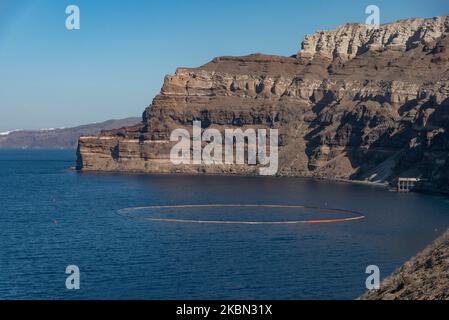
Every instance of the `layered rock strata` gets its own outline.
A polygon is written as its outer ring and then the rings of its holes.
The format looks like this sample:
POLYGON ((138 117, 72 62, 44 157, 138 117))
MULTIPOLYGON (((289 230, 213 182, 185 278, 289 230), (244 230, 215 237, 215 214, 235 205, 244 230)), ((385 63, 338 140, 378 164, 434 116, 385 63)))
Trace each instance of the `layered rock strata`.
POLYGON ((257 174, 256 165, 174 165, 169 158, 170 150, 174 143, 168 140, 173 129, 183 128, 190 131, 194 121, 201 121, 204 128, 215 128, 222 131, 226 128, 254 128, 279 129, 279 175, 391 182, 401 175, 422 178, 419 188, 449 192, 449 131, 449 16, 428 19, 413 19, 400 21, 373 29, 361 24, 349 24, 332 31, 319 32, 306 38, 299 53, 291 58, 258 54, 242 57, 219 57, 198 68, 179 68, 174 75, 167 76, 160 92, 143 114, 142 123, 134 127, 103 132, 100 136, 86 136, 79 139, 77 169, 85 171, 131 171, 155 173, 257 174))

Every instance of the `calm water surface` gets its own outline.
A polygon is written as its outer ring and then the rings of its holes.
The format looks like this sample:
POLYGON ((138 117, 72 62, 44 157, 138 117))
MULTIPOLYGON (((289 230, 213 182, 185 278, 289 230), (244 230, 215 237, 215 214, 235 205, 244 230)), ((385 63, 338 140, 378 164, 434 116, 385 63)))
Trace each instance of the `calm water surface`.
MULTIPOLYGON (((68 170, 74 163, 74 151, 24 151, 2 150, 0 156, 0 298, 5 299, 198 299, 353 299, 365 291, 365 267, 374 263, 380 267, 382 277, 386 276, 443 232, 449 225, 449 200, 440 196, 392 193, 380 188, 285 178, 210 177, 80 174, 68 170), (154 205, 218 204, 284 204, 339 208, 363 212, 365 220, 334 224, 280 225, 234 225, 192 224, 146 221, 117 214, 117 210, 130 207, 154 205), (65 288, 65 267, 72 264, 79 266, 81 273, 81 290, 71 292, 65 288)), ((285 209, 223 208, 215 210, 154 210, 142 214, 160 217, 222 219, 260 221, 308 219, 312 217, 329 218, 329 212, 292 212, 285 209)))

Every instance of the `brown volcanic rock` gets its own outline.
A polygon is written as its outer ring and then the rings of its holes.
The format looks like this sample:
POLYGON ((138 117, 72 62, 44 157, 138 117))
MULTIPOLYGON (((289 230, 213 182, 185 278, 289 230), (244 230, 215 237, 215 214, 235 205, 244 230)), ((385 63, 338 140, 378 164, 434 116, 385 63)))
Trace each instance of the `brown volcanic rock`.
POLYGON ((447 272, 449 268, 449 231, 423 251, 406 263, 394 273, 382 282, 379 290, 371 291, 366 293, 359 298, 361 300, 445 300, 449 299, 449 273, 447 272))
POLYGON ((80 136, 98 134, 103 130, 109 130, 117 128, 124 128, 139 123, 141 119, 134 117, 117 120, 109 120, 104 122, 85 125, 69 128, 34 130, 20 130, 11 132, 7 134, 0 135, 0 149, 76 149, 80 136))
POLYGON ((204 127, 225 128, 279 128, 281 143, 279 153, 279 175, 308 176, 389 182, 402 175, 412 175, 425 179, 422 188, 449 191, 447 181, 449 166, 446 162, 449 146, 447 129, 449 125, 449 63, 448 59, 449 37, 449 16, 430 19, 411 19, 384 25, 378 30, 368 29, 365 25, 349 24, 332 31, 319 32, 306 38, 301 51, 294 57, 281 57, 258 54, 242 57, 220 57, 199 68, 179 68, 175 75, 167 76, 161 92, 144 112, 142 126, 127 130, 108 132, 99 137, 80 138, 78 168, 84 170, 110 170, 151 172, 230 173, 242 174, 255 172, 253 167, 198 166, 174 167, 169 160, 169 135, 175 127, 190 130, 194 120, 201 120, 204 127))

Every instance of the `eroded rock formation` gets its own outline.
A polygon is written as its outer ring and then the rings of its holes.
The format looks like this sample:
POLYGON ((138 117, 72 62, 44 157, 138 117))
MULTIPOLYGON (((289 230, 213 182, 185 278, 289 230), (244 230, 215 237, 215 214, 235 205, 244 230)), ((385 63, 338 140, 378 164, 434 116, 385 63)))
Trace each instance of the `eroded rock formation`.
POLYGON ((168 141, 173 128, 191 129, 193 121, 200 120, 205 128, 277 128, 280 134, 279 174, 289 176, 310 176, 326 178, 378 181, 394 181, 399 175, 423 178, 420 188, 449 192, 449 98, 449 16, 429 19, 411 19, 383 25, 377 31, 361 24, 349 24, 332 31, 319 32, 306 38, 299 53, 291 58, 258 54, 242 57, 220 57, 199 68, 179 68, 175 75, 167 76, 162 89, 144 113, 142 124, 130 128, 105 132, 98 136, 81 137, 79 142, 77 166, 79 170, 162 172, 251 174, 257 172, 253 166, 199 165, 174 166, 169 159, 169 152, 173 144, 168 141))

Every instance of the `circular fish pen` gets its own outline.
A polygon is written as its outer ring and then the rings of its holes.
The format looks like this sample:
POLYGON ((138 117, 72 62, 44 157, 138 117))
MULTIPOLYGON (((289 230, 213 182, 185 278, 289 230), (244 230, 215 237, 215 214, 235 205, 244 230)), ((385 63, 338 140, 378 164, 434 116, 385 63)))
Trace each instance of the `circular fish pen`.
POLYGON ((259 204, 194 204, 192 205, 157 205, 120 209, 115 212, 121 216, 137 220, 156 222, 179 223, 212 224, 257 225, 284 225, 307 224, 320 224, 339 223, 355 221, 364 219, 365 217, 362 213, 350 210, 299 205, 259 204), (303 215, 307 217, 301 219, 279 218, 279 216, 296 216, 303 215), (269 214, 259 212, 269 210, 269 214), (233 209, 230 213, 229 209, 233 209), (225 212, 219 213, 224 210, 225 212))

